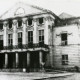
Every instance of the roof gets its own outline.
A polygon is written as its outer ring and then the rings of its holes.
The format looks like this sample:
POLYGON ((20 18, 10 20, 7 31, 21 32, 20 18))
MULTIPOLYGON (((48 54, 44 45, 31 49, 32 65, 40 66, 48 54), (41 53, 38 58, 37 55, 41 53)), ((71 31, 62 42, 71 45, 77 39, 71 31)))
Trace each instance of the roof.
POLYGON ((60 14, 59 17, 59 18, 63 19, 75 17, 67 13, 64 12, 60 14))
POLYGON ((49 10, 45 9, 35 6, 27 4, 20 2, 18 3, 12 7, 12 8, 7 11, 2 15, 0 16, 0 20, 4 20, 10 18, 21 17, 31 15, 39 14, 46 13, 50 13, 54 16, 57 17, 54 13, 49 10))

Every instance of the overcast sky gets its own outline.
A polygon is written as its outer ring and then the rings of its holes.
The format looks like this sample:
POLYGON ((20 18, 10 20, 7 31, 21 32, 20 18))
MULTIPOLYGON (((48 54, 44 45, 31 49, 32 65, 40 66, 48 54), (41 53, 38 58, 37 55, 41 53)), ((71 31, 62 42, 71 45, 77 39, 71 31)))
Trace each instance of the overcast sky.
POLYGON ((47 9, 51 10, 52 11, 56 14, 58 15, 62 13, 63 12, 70 14, 74 16, 80 16, 80 0, 0 0, 0 16, 2 14, 16 4, 16 3, 21 2, 22 2, 34 5, 47 9))

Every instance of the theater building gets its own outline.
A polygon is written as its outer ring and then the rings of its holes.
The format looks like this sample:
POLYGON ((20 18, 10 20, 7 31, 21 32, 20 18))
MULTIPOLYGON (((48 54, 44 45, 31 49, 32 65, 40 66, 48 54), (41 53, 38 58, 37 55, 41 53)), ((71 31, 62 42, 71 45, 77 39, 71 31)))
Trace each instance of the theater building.
POLYGON ((55 15, 54 13, 49 10, 44 9, 36 6, 26 4, 19 2, 21 3, 18 3, 9 10, 4 13, 4 14, 0 16, 0 70, 4 70, 11 71, 11 70, 18 71, 25 69, 35 70, 39 70, 44 63, 45 67, 62 68, 71 68, 76 66, 80 67, 80 17, 73 17, 63 18, 60 17, 55 15))
POLYGON ((54 26, 54 20, 59 18, 55 15, 55 14, 48 10, 44 9, 34 6, 22 3, 17 3, 16 5, 2 15, 1 14, 0 21, 0 68, 3 69, 21 69, 26 68, 27 70, 27 67, 32 68, 30 69, 37 68, 35 69, 40 68, 41 64, 44 63, 46 67, 47 66, 51 66, 52 64, 52 50, 50 45, 52 44, 52 26, 54 26))

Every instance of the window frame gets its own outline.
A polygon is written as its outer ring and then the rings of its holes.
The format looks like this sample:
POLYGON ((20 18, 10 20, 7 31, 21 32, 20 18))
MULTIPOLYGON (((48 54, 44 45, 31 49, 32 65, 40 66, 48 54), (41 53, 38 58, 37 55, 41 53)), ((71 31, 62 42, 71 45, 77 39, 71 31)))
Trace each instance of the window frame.
POLYGON ((62 55, 62 65, 68 65, 68 55, 62 55))
POLYGON ((8 45, 11 46, 13 45, 13 34, 8 34, 8 45))
POLYGON ((27 25, 30 26, 34 25, 33 24, 33 19, 31 18, 30 17, 27 21, 27 25), (31 20, 31 24, 29 24, 29 20, 31 20))
POLYGON ((12 20, 9 20, 8 25, 9 23, 9 27, 7 28, 11 29, 12 27, 12 20), (10 26, 11 26, 11 27, 10 28, 10 26))
POLYGON ((28 31, 28 43, 33 43, 33 31, 28 31))
POLYGON ((67 33, 61 33, 61 45, 64 46, 68 45, 68 37, 67 33), (62 40, 62 35, 66 35, 66 38, 65 36, 62 40))
POLYGON ((3 28, 3 23, 0 23, 0 27, 1 25, 0 30, 4 29, 3 28))
POLYGON ((39 46, 43 46, 44 44, 44 30, 42 29, 43 30, 39 30, 39 46))
POLYGON ((0 50, 3 50, 3 35, 0 35, 0 50))
POLYGON ((45 18, 41 17, 39 18, 38 19, 38 24, 40 25, 44 24, 44 19, 45 18), (40 24, 40 19, 42 19, 42 22, 40 24))
POLYGON ((22 48, 22 32, 19 32, 18 35, 18 48, 22 48))
POLYGON ((18 21, 18 28, 22 27, 22 20, 20 18, 18 21), (21 22, 21 23, 20 24, 20 22, 21 22))

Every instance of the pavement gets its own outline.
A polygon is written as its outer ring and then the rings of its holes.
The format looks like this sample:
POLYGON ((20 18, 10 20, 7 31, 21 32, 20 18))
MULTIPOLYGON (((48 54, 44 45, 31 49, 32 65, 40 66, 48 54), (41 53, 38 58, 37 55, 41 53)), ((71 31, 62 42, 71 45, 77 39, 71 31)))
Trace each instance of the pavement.
POLYGON ((57 78, 62 77, 71 76, 75 74, 73 73, 67 73, 69 72, 61 73, 56 73, 52 72, 54 73, 50 73, 38 72, 33 72, 27 73, 19 72, 15 73, 17 72, 0 72, 0 80, 39 80, 48 79, 49 80, 49 78, 57 78))

